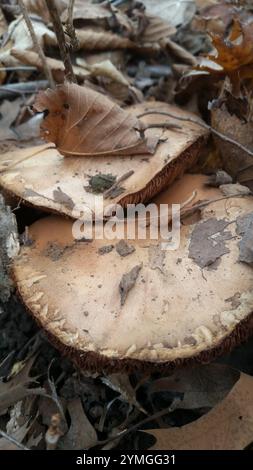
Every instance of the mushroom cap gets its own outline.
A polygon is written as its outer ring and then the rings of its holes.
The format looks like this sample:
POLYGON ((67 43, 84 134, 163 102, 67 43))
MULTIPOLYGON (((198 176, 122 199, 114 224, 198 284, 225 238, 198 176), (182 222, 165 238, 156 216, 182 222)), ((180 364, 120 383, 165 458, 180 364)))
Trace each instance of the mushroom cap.
MULTIPOLYGON (((153 155, 120 156, 64 157, 50 144, 8 152, 0 156, 0 167, 4 170, 0 172, 0 186, 8 193, 28 203, 41 209, 66 215, 75 218, 79 218, 81 209, 85 206, 88 213, 94 210, 96 195, 90 189, 90 179, 97 175, 109 175, 119 180, 123 177, 122 181, 118 183, 111 194, 104 194, 104 206, 110 206, 116 202, 124 206, 129 203, 145 202, 165 188, 194 163, 200 150, 207 139, 208 132, 199 126, 189 122, 181 122, 175 119, 151 114, 142 118, 142 122, 146 124, 163 123, 167 122, 178 126, 182 125, 181 129, 174 129, 150 128, 145 131, 145 135, 161 140, 153 155), (23 161, 26 156, 30 158, 23 161), (14 166, 12 164, 21 161, 14 166), (12 166, 8 171, 8 165, 12 166)), ((178 116, 186 118, 193 115, 174 106, 156 102, 154 103, 145 103, 129 108, 136 116, 150 109, 171 112, 178 116)))
POLYGON ((217 354, 228 350, 252 333, 253 281, 253 271, 251 266, 239 261, 239 245, 243 236, 242 231, 238 231, 238 219, 252 213, 252 197, 223 198, 219 190, 204 187, 203 178, 188 175, 174 184, 175 194, 188 188, 191 195, 193 189, 197 189, 197 201, 213 199, 201 212, 201 220, 192 224, 181 224, 181 240, 178 248, 170 251, 161 250, 161 240, 125 240, 128 248, 125 253, 123 241, 119 250, 119 240, 95 239, 89 242, 75 241, 72 234, 73 222, 57 216, 51 216, 38 221, 30 227, 29 234, 34 243, 30 246, 23 246, 20 254, 14 262, 13 271, 19 293, 28 309, 47 333, 53 343, 83 367, 114 370, 153 369, 169 367, 187 361, 211 361, 217 354))

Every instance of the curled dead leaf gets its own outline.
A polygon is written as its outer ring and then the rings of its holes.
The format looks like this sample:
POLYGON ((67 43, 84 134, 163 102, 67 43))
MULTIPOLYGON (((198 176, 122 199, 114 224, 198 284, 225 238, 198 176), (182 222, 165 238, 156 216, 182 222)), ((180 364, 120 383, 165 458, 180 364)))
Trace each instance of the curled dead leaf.
POLYGON ((65 84, 58 87, 54 91, 49 89, 45 92, 39 92, 33 108, 42 113, 46 110, 47 114, 41 126, 41 131, 42 137, 49 142, 53 142, 61 153, 66 156, 85 156, 128 155, 153 153, 157 143, 157 139, 152 142, 144 137, 141 132, 144 128, 139 120, 128 112, 122 109, 116 104, 105 96, 91 89, 73 84, 65 84))
POLYGON ((109 31, 103 31, 95 29, 89 28, 85 29, 76 30, 76 34, 78 41, 80 49, 91 50, 89 51, 102 50, 112 50, 119 49, 134 48, 136 47, 135 43, 128 38, 115 34, 109 31))
MULTIPOLYGON (((19 49, 12 48, 11 51, 11 55, 17 59, 22 63, 28 65, 34 66, 43 71, 43 65, 39 56, 37 52, 33 51, 26 51, 19 49)), ((65 78, 65 70, 63 62, 57 59, 49 57, 46 57, 46 61, 49 68, 52 72, 54 79, 59 83, 63 83, 65 78)), ((89 76, 89 72, 82 67, 77 66, 73 66, 73 71, 77 78, 83 79, 89 76)))
POLYGON ((253 62, 253 44, 252 40, 253 36, 253 30, 252 26, 253 18, 247 23, 242 23, 239 19, 235 18, 232 22, 230 33, 228 38, 223 36, 215 35, 212 38, 213 43, 219 54, 211 60, 213 60, 223 67, 226 72, 230 72, 253 62))
POLYGON ((247 19, 238 17, 240 15, 235 14, 227 28, 219 33, 210 33, 215 52, 211 54, 205 59, 200 61, 200 69, 205 69, 212 73, 229 75, 233 83, 233 88, 236 88, 241 79, 252 78, 253 74, 253 16, 248 15, 247 19))

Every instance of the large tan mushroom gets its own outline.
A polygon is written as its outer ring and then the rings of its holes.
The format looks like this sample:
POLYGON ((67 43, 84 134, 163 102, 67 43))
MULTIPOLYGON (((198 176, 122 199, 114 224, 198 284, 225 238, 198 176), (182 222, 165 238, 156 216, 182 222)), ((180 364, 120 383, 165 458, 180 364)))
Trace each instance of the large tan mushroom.
MULTIPOLYGON (((142 118, 142 122, 153 127, 146 130, 145 135, 156 141, 160 139, 154 154, 124 156, 120 155, 63 157, 51 144, 7 152, 0 156, 0 185, 5 192, 32 205, 47 211, 60 213, 77 219, 80 214, 80 206, 93 211, 97 194, 102 194, 104 198, 104 203, 108 206, 114 203, 119 203, 123 206, 129 203, 135 203, 147 201, 170 184, 193 164, 206 141, 208 132, 199 126, 190 122, 182 122, 175 119, 150 114, 142 118), (171 126, 176 125, 182 128, 168 129, 157 127, 153 125, 167 122, 171 126)), ((178 116, 186 118, 193 115, 174 106, 158 102, 141 104, 128 109, 134 114, 138 115, 150 109, 171 112, 178 116)))
POLYGON ((248 196, 224 198, 218 189, 208 188, 204 185, 206 178, 187 175, 177 182, 167 195, 161 195, 161 202, 183 202, 197 189, 195 201, 202 208, 200 220, 192 224, 190 219, 182 222, 180 246, 175 251, 161 250, 161 240, 93 240, 88 242, 74 240, 72 233, 73 222, 57 216, 52 216, 38 221, 30 227, 29 233, 33 243, 23 247, 13 266, 13 274, 21 297, 30 312, 47 333, 52 342, 81 366, 113 370, 162 368, 187 361, 207 361, 246 338, 252 331, 253 290, 253 269, 247 262, 247 237, 252 218, 252 198, 248 196), (204 208, 200 201, 211 201, 204 208))

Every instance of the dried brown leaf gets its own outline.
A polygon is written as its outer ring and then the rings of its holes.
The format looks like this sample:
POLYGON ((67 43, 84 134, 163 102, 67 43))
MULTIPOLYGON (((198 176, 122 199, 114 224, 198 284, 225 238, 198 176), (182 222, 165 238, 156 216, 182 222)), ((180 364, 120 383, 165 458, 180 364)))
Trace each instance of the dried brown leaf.
POLYGON ((92 76, 101 76, 106 77, 110 79, 114 82, 116 82, 122 85, 129 87, 129 82, 122 72, 119 71, 113 63, 109 60, 100 61, 100 62, 90 65, 86 63, 85 65, 82 60, 82 59, 78 60, 77 59, 77 64, 83 65, 85 67, 89 70, 92 76))
POLYGON ((136 47, 135 43, 126 37, 122 37, 109 31, 103 31, 95 29, 82 29, 76 30, 76 34, 79 44, 80 49, 83 49, 91 51, 101 50, 101 51, 109 49, 110 50, 117 49, 134 48, 136 47))
POLYGON ((7 409, 10 406, 23 399, 27 396, 31 394, 44 394, 45 390, 39 387, 33 388, 29 388, 30 385, 35 383, 35 379, 30 377, 29 374, 35 358, 31 357, 26 363, 18 372, 17 374, 13 376, 6 382, 0 382, 0 412, 7 409))
POLYGON ((1 439, 0 437, 0 451, 5 450, 3 451, 7 451, 20 450, 20 448, 15 444, 6 439, 7 438, 2 437, 1 439))
MULTIPOLYGON (((31 51, 26 51, 19 49, 12 48, 11 51, 11 55, 17 59, 22 63, 28 65, 34 66, 43 71, 43 65, 37 52, 31 51)), ((46 61, 48 66, 52 72, 54 79, 59 83, 63 83, 65 78, 65 68, 63 62, 59 60, 50 57, 46 57, 46 61)), ((89 72, 83 68, 78 66, 73 66, 74 73, 78 78, 83 79, 89 76, 89 72)))
POLYGON ((142 44, 149 43, 154 43, 171 36, 176 33, 176 28, 160 17, 155 15, 146 15, 147 21, 148 19, 148 24, 143 33, 140 37, 140 40, 142 44))
POLYGON ((248 14, 247 19, 241 18, 239 14, 234 14, 231 22, 225 30, 218 33, 214 33, 210 31, 210 34, 215 51, 211 53, 208 57, 200 62, 200 68, 216 74, 227 74, 231 80, 234 92, 238 93, 239 86, 241 79, 252 78, 253 76, 253 16, 248 14))
POLYGON ((16 431, 11 434, 3 432, 5 431, 0 430, 0 435, 4 436, 0 439, 0 451, 3 450, 29 450, 28 448, 21 443, 28 432, 31 426, 32 425, 28 425, 28 421, 16 431))
MULTIPOLYGON (((0 50, 0 62, 4 65, 10 67, 19 66, 20 64, 19 60, 18 60, 11 55, 12 48, 19 49, 21 52, 33 50, 34 46, 33 41, 24 20, 21 16, 10 23, 8 28, 8 32, 6 36, 5 41, 0 50)), ((42 22, 40 18, 36 17, 32 17, 31 21, 38 41, 42 48, 47 45, 50 46, 54 46, 57 44, 55 34, 42 22)), ((21 71, 17 74, 23 74, 23 71, 21 71)))
MULTIPOLYGON (((20 18, 10 23, 8 30, 9 39, 8 44, 10 43, 12 45, 10 47, 18 48, 21 50, 33 50, 34 46, 33 41, 25 23, 24 19, 20 18)), ((43 47, 48 44, 52 45, 56 45, 56 38, 54 32, 49 29, 41 20, 40 18, 32 18, 32 24, 38 41, 42 48, 43 47)))
POLYGON ((217 364, 195 366, 194 368, 184 368, 177 371, 171 376, 158 379, 152 382, 149 388, 149 393, 156 393, 165 390, 178 393, 183 395, 182 400, 176 405, 180 409, 193 409, 205 407, 213 407, 225 397, 239 378, 239 372, 225 365, 217 364))
POLYGON ((253 428, 253 377, 242 373, 241 376, 225 399, 209 412, 197 420, 180 428, 160 429, 156 429, 145 431, 152 435, 156 438, 156 442, 152 449, 157 450, 167 450, 171 449, 176 450, 242 450, 252 442, 253 428))
POLYGON ((11 418, 7 424, 6 429, 6 434, 15 440, 13 442, 12 442, 5 437, 0 438, 0 450, 20 450, 20 447, 17 445, 19 443, 21 444, 28 433, 32 425, 31 419, 29 418, 25 421, 21 411, 22 406, 22 402, 18 402, 11 411, 11 418), (13 414, 15 414, 17 409, 19 414, 17 420, 13 419, 13 414), (22 425, 18 423, 24 421, 22 425), (18 443, 15 445, 15 441, 18 443))
POLYGON ((80 398, 76 398, 71 401, 68 405, 68 409, 71 419, 71 424, 68 432, 61 441, 62 447, 69 450, 88 449, 96 444, 97 440, 97 436, 95 430, 86 416, 81 402, 80 398))
POLYGON ((242 185, 238 183, 234 183, 236 184, 228 184, 220 185, 219 187, 222 192, 225 196, 248 195, 252 194, 251 193, 250 189, 246 186, 242 185))
POLYGON ((42 112, 47 110, 47 114, 41 126, 41 136, 50 142, 54 142, 59 151, 66 156, 83 156, 88 155, 92 156, 119 155, 128 155, 150 153, 154 151, 157 141, 152 143, 143 138, 140 133, 142 126, 139 120, 103 95, 86 87, 81 87, 74 84, 67 84, 57 87, 57 90, 49 90, 39 93, 34 106, 36 110, 42 112))
MULTIPOLYGON (((205 145, 207 132, 199 126, 185 122, 182 132, 176 132, 171 129, 152 128, 146 130, 151 139, 161 139, 153 156, 126 156, 108 155, 104 157, 99 156, 90 158, 65 158, 49 144, 22 149, 15 149, 1 155, 0 160, 0 184, 4 189, 35 206, 66 214, 75 218, 80 218, 80 204, 87 206, 87 210, 93 212, 96 195, 89 192, 91 177, 111 174, 116 178, 115 183, 109 190, 104 193, 104 203, 105 213, 112 202, 124 205, 132 202, 137 203, 149 200, 156 194, 173 182, 176 178, 195 162, 200 149, 205 145), (73 201, 75 208, 71 210, 71 201, 66 205, 66 198, 59 198, 55 201, 55 191, 58 187, 73 201)), ((190 117, 191 115, 177 107, 173 107, 160 102, 144 103, 125 109, 135 117, 150 109, 157 109, 167 111, 180 116, 190 117)), ((161 122, 160 116, 149 115, 141 118, 146 127, 161 122)), ((169 123, 178 124, 177 120, 170 119, 169 123)), ((184 200, 190 197, 187 193, 184 200)))
MULTIPOLYGON (((73 20, 87 20, 92 21, 101 20, 112 17, 112 9, 105 4, 100 4, 96 3, 92 0, 75 0, 74 4, 73 13, 73 20)), ((68 18, 68 12, 66 8, 61 15, 62 22, 66 22, 68 18)), ((64 0, 61 0, 61 3, 65 1, 66 7, 68 2, 68 1, 64 0)))
POLYGON ((217 49, 218 53, 217 57, 212 57, 212 60, 222 66, 227 73, 238 69, 244 65, 252 64, 253 60, 253 27, 252 29, 253 18, 246 23, 242 23, 239 19, 235 18, 233 21, 230 33, 229 38, 223 37, 216 35, 212 37, 213 45, 217 49))
MULTIPOLYGON (((252 190, 253 186, 252 184, 253 178, 253 162, 252 157, 228 142, 225 142, 218 138, 215 138, 215 141, 222 158, 222 168, 242 185, 248 185, 252 190)), ((253 149, 253 122, 245 122, 237 117, 235 114, 231 115, 224 103, 221 107, 216 107, 211 111, 212 125, 215 129, 242 144, 248 148, 253 149)))
POLYGON ((187 0, 189 1, 181 0, 160 0, 158 3, 157 0, 142 0, 142 2, 145 6, 148 13, 159 16, 170 24, 176 27, 182 24, 187 24, 192 18, 195 12, 196 8, 195 4, 195 0, 187 0))
POLYGON ((20 110, 22 100, 23 99, 19 98, 14 101, 4 100, 0 107, 0 117, 1 115, 0 124, 1 128, 0 129, 0 140, 12 139, 16 139, 17 138, 17 134, 11 129, 11 126, 14 122, 20 110))
POLYGON ((253 214, 252 212, 244 216, 239 217, 236 221, 237 225, 237 233, 242 236, 242 237, 239 243, 239 261, 250 264, 252 267, 253 259, 253 235, 252 237, 253 231, 253 214))
POLYGON ((112 389, 120 394, 123 400, 140 410, 142 413, 146 414, 146 412, 137 400, 136 395, 136 390, 132 386, 130 382, 128 374, 118 373, 114 373, 116 374, 111 374, 102 378, 103 383, 104 383, 112 389))
MULTIPOLYGON (((35 14, 41 17, 47 24, 50 20, 50 15, 47 8, 45 0, 23 0, 24 3, 29 13, 35 14)), ((54 0, 56 6, 59 12, 60 15, 68 5, 68 0, 54 0)))

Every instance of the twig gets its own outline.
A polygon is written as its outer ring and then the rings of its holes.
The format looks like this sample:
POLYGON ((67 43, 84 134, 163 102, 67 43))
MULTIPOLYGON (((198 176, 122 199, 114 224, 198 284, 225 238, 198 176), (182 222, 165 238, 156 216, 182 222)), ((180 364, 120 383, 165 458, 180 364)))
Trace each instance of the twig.
POLYGON ((103 193, 103 196, 106 198, 110 197, 111 193, 114 189, 118 187, 118 184, 124 181, 131 176, 135 172, 132 170, 130 170, 124 174, 116 180, 114 184, 107 190, 103 193))
MULTIPOLYGON (((41 148, 30 155, 24 157, 19 159, 19 160, 13 162, 5 167, 0 167, 0 174, 10 170, 11 169, 12 169, 17 165, 24 162, 25 161, 42 152, 45 150, 51 149, 55 149, 55 147, 51 146, 49 147, 41 148)), ((40 196, 43 197, 45 196, 40 196)), ((47 197, 46 199, 48 199, 47 197)))
POLYGON ((73 16, 74 4, 75 0, 69 0, 68 11, 68 16, 67 21, 65 26, 66 32, 66 34, 70 37, 71 43, 73 50, 78 50, 80 45, 79 42, 79 41, 76 35, 75 29, 73 23, 73 16))
POLYGON ((147 129, 156 128, 161 128, 173 130, 182 129, 182 126, 177 125, 172 123, 156 123, 152 124, 147 124, 147 125, 144 129, 145 132, 147 129))
POLYGON ((71 23, 72 25, 73 23, 73 16, 74 4, 75 0, 69 0, 68 11, 68 18, 67 22, 71 23))
POLYGON ((185 207, 181 214, 182 217, 187 216, 193 213, 197 210, 204 208, 210 204, 218 202, 224 200, 232 198, 241 197, 252 196, 252 194, 230 194, 232 195, 223 196, 215 199, 211 199, 194 205, 192 207, 186 208, 185 207))
POLYGON ((30 66, 15 66, 11 67, 12 66, 8 67, 0 67, 0 72, 5 71, 36 71, 37 69, 36 67, 30 66))
POLYGON ((60 415, 63 421, 66 428, 67 430, 67 425, 65 416, 63 408, 58 396, 55 385, 54 381, 50 378, 50 373, 51 367, 54 361, 54 358, 50 363, 48 369, 48 382, 51 392, 51 397, 57 406, 60 413, 60 415))
POLYGON ((154 421, 163 416, 172 412, 175 408, 175 403, 174 405, 172 404, 178 401, 178 399, 175 399, 173 403, 168 407, 158 412, 151 416, 149 416, 145 418, 128 429, 121 432, 116 435, 102 441, 99 441, 93 444, 96 446, 97 445, 104 445, 114 440, 119 439, 136 430, 146 424, 150 422, 154 421))
POLYGON ((23 2, 23 0, 18 0, 18 2, 26 24, 30 33, 34 46, 34 47, 38 54, 42 63, 44 72, 49 82, 51 88, 55 88, 55 83, 50 69, 48 66, 43 50, 38 41, 32 22, 29 16, 25 6, 23 2))
POLYGON ((0 430, 0 435, 7 440, 18 447, 23 450, 31 450, 25 446, 17 441, 16 439, 4 432, 5 431, 0 430))
POLYGON ((63 28, 55 2, 54 0, 45 0, 47 5, 47 6, 51 19, 57 39, 60 52, 63 63, 64 63, 66 79, 71 82, 76 83, 76 78, 74 74, 70 56, 68 48, 66 42, 63 28))
MULTIPOLYGON (((195 204, 189 207, 186 206, 193 201, 196 197, 197 195, 197 191, 195 190, 192 194, 187 200, 180 204, 180 220, 181 220, 186 216, 188 216, 194 213, 198 210, 202 209, 206 207, 210 204, 229 199, 231 198, 240 197, 252 196, 252 194, 233 194, 225 196, 221 196, 221 197, 204 201, 195 204)), ((152 217, 149 218, 149 224, 151 220, 158 220, 162 219, 160 213, 158 216, 152 217)), ((172 220, 172 213, 170 212, 169 216, 166 222, 170 223, 172 220)), ((140 220, 145 220, 147 219, 141 218, 137 219, 140 220)))
POLYGON ((192 118, 187 118, 175 115, 171 113, 167 112, 160 111, 154 110, 149 110, 151 111, 144 112, 137 116, 139 118, 152 114, 162 115, 176 119, 180 121, 189 122, 190 122, 206 129, 228 143, 238 147, 241 150, 247 153, 248 155, 253 156, 253 151, 252 151, 243 145, 233 139, 218 131, 211 126, 202 121, 201 123, 198 119, 192 118))

